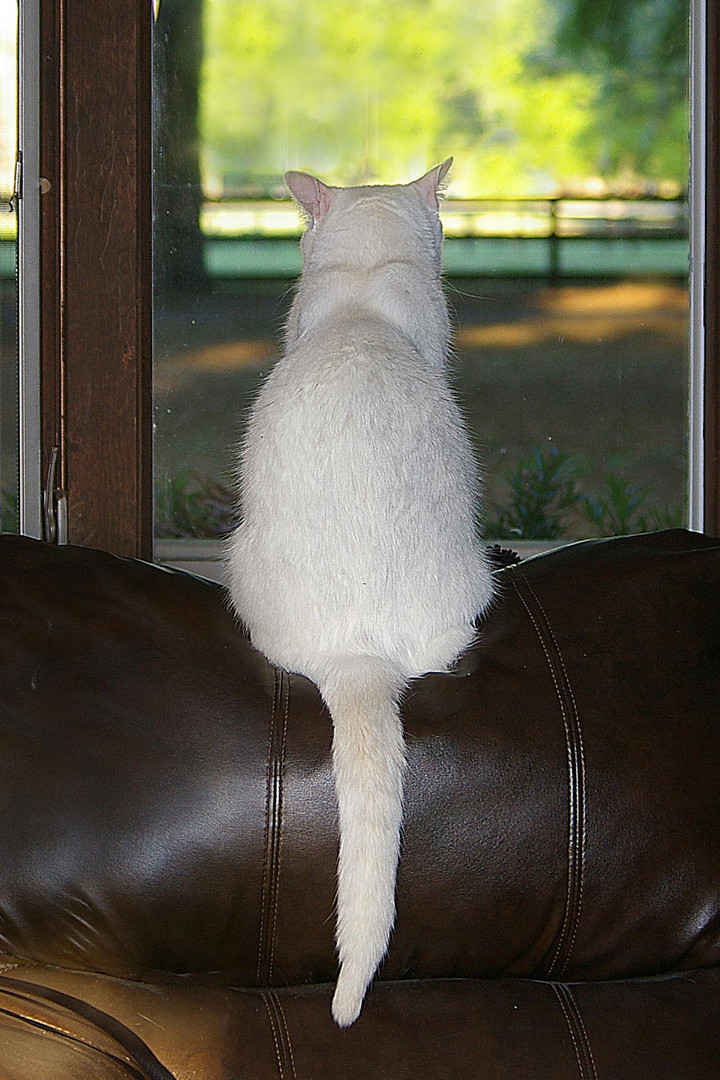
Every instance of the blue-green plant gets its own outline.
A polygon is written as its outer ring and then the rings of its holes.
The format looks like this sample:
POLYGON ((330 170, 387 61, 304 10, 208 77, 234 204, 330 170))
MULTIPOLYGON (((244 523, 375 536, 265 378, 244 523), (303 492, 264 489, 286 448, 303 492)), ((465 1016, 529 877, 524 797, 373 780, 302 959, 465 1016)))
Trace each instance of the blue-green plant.
POLYGON ((555 539, 561 536, 566 528, 565 513, 576 504, 581 497, 577 489, 577 468, 573 457, 554 447, 544 451, 535 448, 530 455, 520 460, 516 468, 507 475, 507 482, 512 492, 509 507, 501 512, 498 517, 485 523, 485 534, 491 538, 535 540, 555 539))
POLYGON ((641 525, 646 520, 637 516, 640 509, 646 501, 650 490, 648 486, 643 486, 632 483, 619 473, 608 473, 605 477, 605 492, 598 496, 583 495, 580 501, 584 513, 594 527, 596 535, 603 536, 626 535, 635 531, 649 531, 641 525))
POLYGON ((553 540, 565 536, 569 527, 568 516, 571 511, 590 522, 592 536, 616 536, 682 526, 683 522, 683 508, 646 508, 652 490, 650 486, 633 483, 620 473, 612 472, 605 474, 603 491, 597 495, 585 494, 578 485, 587 468, 575 457, 553 447, 544 451, 536 448, 519 462, 506 478, 510 493, 507 506, 484 522, 484 534, 490 539, 553 540))

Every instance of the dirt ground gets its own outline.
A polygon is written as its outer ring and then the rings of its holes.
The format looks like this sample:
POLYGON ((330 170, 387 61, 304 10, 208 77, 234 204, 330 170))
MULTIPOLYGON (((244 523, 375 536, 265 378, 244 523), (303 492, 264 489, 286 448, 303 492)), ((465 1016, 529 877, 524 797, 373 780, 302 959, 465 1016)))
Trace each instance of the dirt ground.
MULTIPOLYGON (((448 281, 448 294, 456 325, 453 369, 455 384, 484 466, 487 519, 497 520, 514 500, 508 482, 520 461, 537 450, 567 453, 578 492, 601 498, 607 490, 607 474, 623 479, 628 489, 645 488, 641 513, 658 524, 683 520, 686 496, 688 367, 688 291, 686 282, 664 278, 578 281, 476 279, 448 281)), ((161 300, 156 305, 155 358, 156 439, 156 485, 161 498, 173 483, 188 493, 231 482, 233 454, 254 389, 279 354, 282 327, 291 297, 287 282, 216 282, 212 293, 161 300)), ((598 532, 577 508, 563 514, 563 535, 574 538, 598 532)))
MULTIPOLYGON (((546 454, 552 448, 568 456, 578 492, 598 498, 607 492, 607 474, 623 480, 628 489, 645 489, 645 498, 633 524, 643 515, 650 525, 684 521, 688 438, 688 292, 686 282, 670 278, 609 280, 483 279, 449 280, 447 290, 456 325, 453 378, 485 471, 486 519, 496 523, 514 504, 509 482, 521 461, 537 450, 546 454)), ((176 521, 178 505, 214 491, 211 502, 231 483, 234 449, 242 432, 242 421, 260 380, 278 356, 292 286, 287 281, 214 282, 212 290, 157 301, 155 315, 155 443, 159 531, 203 535, 207 514, 188 513, 186 522, 176 521)), ((16 328, 9 282, 0 299, 0 431, 3 488, 11 488, 16 467, 16 328)), ((598 533, 577 505, 562 514, 562 534, 570 539, 598 533)), ((211 510, 209 528, 222 528, 224 511, 211 510)))

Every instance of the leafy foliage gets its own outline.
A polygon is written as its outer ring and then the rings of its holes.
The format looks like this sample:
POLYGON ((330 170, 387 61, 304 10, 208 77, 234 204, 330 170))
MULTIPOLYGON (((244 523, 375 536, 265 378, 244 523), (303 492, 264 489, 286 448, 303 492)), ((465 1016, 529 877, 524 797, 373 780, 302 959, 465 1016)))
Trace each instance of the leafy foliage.
POLYGON ((529 457, 522 459, 515 470, 509 474, 508 479, 511 495, 508 509, 502 512, 496 522, 485 527, 487 535, 500 538, 520 538, 530 540, 556 539, 564 532, 563 513, 575 504, 580 497, 576 489, 576 478, 573 471, 572 458, 553 447, 545 452, 535 448, 529 457))
POLYGON ((625 535, 630 532, 632 520, 647 499, 648 488, 632 484, 618 474, 607 474, 605 482, 607 493, 599 497, 585 496, 583 500, 583 507, 589 519, 595 527, 598 535, 625 535))
POLYGON ((600 79, 601 90, 597 100, 594 121, 594 141, 609 170, 627 174, 640 174, 655 178, 685 176, 688 121, 687 92, 688 70, 689 0, 568 0, 553 0, 558 16, 556 41, 558 53, 574 64, 581 64, 600 79))
POLYGON ((687 67, 687 0, 489 0, 474 4, 459 0, 365 0, 347 6, 344 0, 206 0, 200 122, 204 173, 217 186, 221 177, 272 188, 286 168, 313 168, 330 181, 408 180, 450 153, 456 155, 453 194, 545 193, 582 177, 632 175, 686 183, 686 86, 680 74, 687 67))
POLYGON ((605 493, 596 497, 584 495, 580 501, 586 516, 593 526, 593 534, 599 536, 627 535, 632 532, 646 532, 656 529, 680 527, 683 523, 682 509, 654 508, 646 514, 640 514, 640 510, 646 504, 650 491, 650 487, 633 484, 621 475, 612 473, 605 476, 605 493))
POLYGON ((510 492, 507 508, 485 522, 484 534, 492 539, 551 540, 565 536, 569 527, 568 512, 574 510, 582 515, 591 526, 583 531, 590 536, 615 536, 681 526, 683 522, 683 509, 655 508, 641 515, 651 494, 651 487, 634 484, 618 473, 607 473, 604 479, 604 489, 600 495, 585 494, 580 489, 580 468, 574 457, 554 448, 544 452, 536 448, 509 473, 507 482, 510 492))
POLYGON ((614 66, 665 72, 666 77, 683 81, 687 74, 687 46, 689 11, 689 0, 565 0, 554 0, 560 16, 557 37, 559 49, 576 56, 601 55, 614 66))

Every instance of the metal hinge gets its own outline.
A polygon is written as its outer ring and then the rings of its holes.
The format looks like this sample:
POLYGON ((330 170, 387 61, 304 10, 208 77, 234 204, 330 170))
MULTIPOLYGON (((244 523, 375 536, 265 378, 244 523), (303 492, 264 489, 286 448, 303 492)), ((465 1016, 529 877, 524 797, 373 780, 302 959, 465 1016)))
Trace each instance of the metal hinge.
POLYGON ((66 493, 59 484, 57 475, 59 459, 59 447, 55 446, 51 451, 43 497, 43 525, 44 539, 49 542, 61 545, 67 544, 67 497, 66 493))

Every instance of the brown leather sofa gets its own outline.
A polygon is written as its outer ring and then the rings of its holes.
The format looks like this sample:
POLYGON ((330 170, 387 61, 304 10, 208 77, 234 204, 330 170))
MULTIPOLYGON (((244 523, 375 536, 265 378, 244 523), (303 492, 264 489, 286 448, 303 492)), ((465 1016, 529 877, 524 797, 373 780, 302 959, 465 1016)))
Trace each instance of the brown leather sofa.
POLYGON ((716 1080, 720 1075, 720 541, 681 531, 575 545, 498 571, 502 592, 477 645, 452 674, 428 676, 413 686, 404 706, 410 763, 397 921, 390 952, 356 1025, 342 1032, 331 1021, 336 820, 329 760, 331 725, 312 683, 270 668, 235 625, 218 587, 199 579, 91 550, 59 548, 16 537, 0 537, 0 1080, 551 1080, 716 1080))

